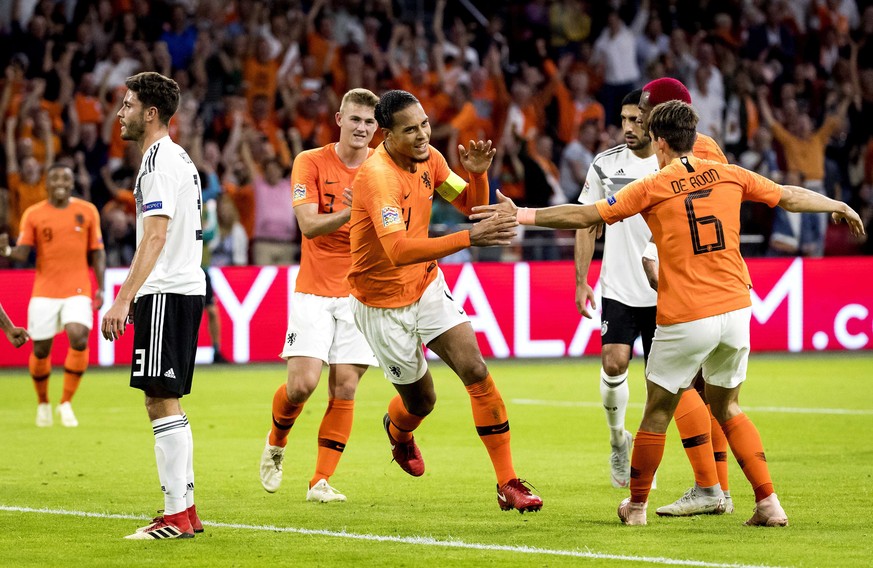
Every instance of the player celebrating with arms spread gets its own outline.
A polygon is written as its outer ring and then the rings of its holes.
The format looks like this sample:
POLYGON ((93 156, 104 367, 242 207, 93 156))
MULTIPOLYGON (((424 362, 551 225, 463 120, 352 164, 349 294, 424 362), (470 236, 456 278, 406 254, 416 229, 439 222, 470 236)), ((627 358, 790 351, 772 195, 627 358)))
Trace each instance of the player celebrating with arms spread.
POLYGON ((513 235, 514 219, 499 220, 496 215, 466 230, 435 238, 428 238, 428 226, 435 191, 463 212, 488 201, 487 170, 495 153, 490 142, 470 142, 467 147, 459 146, 461 163, 470 174, 469 184, 450 170, 444 156, 429 144, 431 125, 419 101, 409 92, 396 90, 383 94, 375 114, 386 140, 361 168, 355 180, 351 221, 352 266, 348 278, 351 288, 351 303, 356 322, 373 349, 385 375, 400 393, 391 400, 383 422, 397 463, 410 475, 422 476, 425 466, 412 434, 434 407, 436 396, 421 344, 434 351, 461 379, 470 396, 476 429, 487 450, 497 475, 498 503, 503 510, 536 511, 542 507, 542 499, 531 493, 515 473, 511 457, 509 424, 503 400, 482 358, 471 323, 463 308, 455 303, 435 260, 471 246, 508 245, 513 235))
POLYGON ((613 196, 590 205, 566 205, 540 209, 518 209, 503 195, 498 205, 478 207, 473 218, 488 217, 497 211, 522 223, 555 228, 584 228, 603 222, 614 223, 641 212, 651 229, 660 253, 657 326, 647 367, 647 401, 631 458, 630 497, 621 502, 617 513, 624 524, 645 526, 648 495, 654 474, 663 456, 666 431, 682 393, 702 368, 707 398, 734 454, 755 492, 756 510, 746 525, 785 526, 789 521, 775 493, 759 432, 740 408, 737 397, 745 379, 750 347, 751 285, 739 248, 739 211, 743 200, 756 201, 798 212, 831 212, 835 221, 846 220, 855 236, 865 234, 860 216, 847 205, 798 186, 782 186, 740 167, 696 158, 691 154, 696 136, 697 114, 687 103, 672 101, 656 106, 650 116, 649 128, 661 171, 631 183, 613 196))
POLYGON ((328 406, 319 428, 316 470, 309 484, 306 501, 341 502, 347 498, 328 484, 338 464, 351 432, 355 392, 366 367, 377 364, 373 354, 354 322, 349 306, 349 287, 345 278, 351 263, 349 248, 350 188, 360 165, 373 153, 368 146, 378 126, 373 113, 379 98, 369 90, 358 88, 345 93, 335 118, 341 132, 338 143, 303 152, 295 158, 291 176, 292 196, 296 216, 303 235, 300 268, 290 306, 289 323, 281 356, 287 360, 287 381, 276 390, 272 406, 272 425, 260 462, 260 478, 265 491, 276 492, 282 483, 284 454, 289 432, 319 382, 323 364, 329 365, 328 406))

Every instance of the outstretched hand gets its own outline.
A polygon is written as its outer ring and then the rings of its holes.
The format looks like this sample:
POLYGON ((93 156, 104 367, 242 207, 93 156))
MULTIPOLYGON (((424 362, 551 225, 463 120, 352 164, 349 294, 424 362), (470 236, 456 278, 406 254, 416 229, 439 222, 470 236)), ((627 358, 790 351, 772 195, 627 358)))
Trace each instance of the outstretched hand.
POLYGON ((832 219, 834 223, 838 224, 843 220, 845 220, 854 236, 861 236, 865 235, 865 230, 864 225, 858 213, 846 205, 846 210, 841 212, 832 212, 832 219))
POLYGON ((491 140, 475 142, 471 139, 466 147, 459 144, 458 149, 462 166, 469 172, 475 174, 480 174, 485 173, 490 166, 493 158, 496 153, 496 149, 492 148, 492 144, 491 140))
POLYGON ((515 221, 516 218, 517 208, 513 201, 497 190, 496 194, 497 198, 497 202, 493 204, 476 206, 472 207, 473 214, 469 216, 469 220, 476 221, 488 218, 496 213, 503 218, 508 217, 515 221))
POLYGON ((513 230, 517 225, 515 218, 503 217, 499 216, 496 212, 487 217, 474 224, 470 231, 470 238, 471 246, 487 247, 488 246, 509 246, 517 233, 513 230))

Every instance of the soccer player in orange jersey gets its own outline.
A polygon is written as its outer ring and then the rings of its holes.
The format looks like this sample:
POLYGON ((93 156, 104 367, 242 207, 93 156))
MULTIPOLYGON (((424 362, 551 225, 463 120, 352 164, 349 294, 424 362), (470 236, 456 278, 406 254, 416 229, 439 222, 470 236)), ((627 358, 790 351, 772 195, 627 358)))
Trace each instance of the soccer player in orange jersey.
POLYGON ((409 475, 422 476, 425 465, 412 433, 433 409, 436 396, 421 344, 432 350, 457 373, 470 395, 475 427, 488 452, 496 473, 498 502, 502 510, 536 511, 542 507, 542 499, 532 494, 516 474, 511 460, 509 424, 505 406, 481 355, 471 323, 463 308, 454 302, 436 260, 471 246, 508 245, 513 234, 514 219, 488 218, 466 230, 435 238, 427 237, 434 192, 467 214, 473 206, 488 203, 487 170, 495 153, 490 141, 471 142, 458 148, 461 164, 469 174, 469 183, 450 170, 444 156, 429 144, 431 125, 419 101, 409 92, 396 90, 383 94, 375 113, 385 139, 355 177, 351 222, 352 266, 348 275, 355 321, 373 349, 386 377, 393 383, 398 393, 390 402, 383 420, 395 460, 409 475))
POLYGON ((46 173, 48 198, 26 209, 22 217, 17 247, 9 248, 7 235, 0 235, 0 253, 18 261, 26 260, 32 249, 36 249, 37 267, 32 296, 28 309, 28 328, 33 341, 33 350, 28 364, 38 398, 36 426, 47 427, 54 423, 48 396, 48 380, 51 370, 50 355, 54 336, 63 330, 68 337, 69 347, 64 364, 64 383, 61 401, 56 409, 65 427, 77 427, 78 422, 71 404, 89 360, 88 338, 93 322, 93 310, 102 307, 105 260, 98 210, 90 203, 70 196, 74 187, 74 173, 67 165, 53 164, 46 173), (93 299, 88 265, 94 268, 97 284, 93 299))
MULTIPOLYGON (((729 488, 727 453, 728 445, 725 435, 704 400, 704 379, 699 372, 691 388, 684 392, 674 413, 674 419, 685 451, 693 470, 695 483, 685 494, 674 502, 658 508, 656 513, 663 516, 688 516, 698 514, 708 514, 733 513, 734 507, 729 488)), ((651 81, 644 86, 639 105, 639 121, 643 129, 648 133, 648 122, 651 111, 656 105, 673 100, 692 104, 690 93, 681 81, 671 78, 662 78, 651 81)), ((715 140, 708 136, 698 133, 693 149, 693 155, 698 158, 727 163, 727 159, 715 140)), ((657 256, 657 248, 651 242, 642 256, 657 256)), ((650 283, 657 281, 657 270, 652 274, 647 274, 650 283)), ((743 271, 748 270, 743 262, 743 271)))
POLYGON ((0 330, 2 330, 12 345, 17 348, 22 346, 29 338, 27 330, 21 327, 15 326, 0 304, 0 330))
POLYGON ((368 146, 378 126, 373 113, 379 98, 369 90, 359 88, 346 92, 335 118, 341 134, 338 142, 301 153, 295 158, 291 176, 291 195, 297 220, 303 234, 301 263, 289 309, 289 322, 281 356, 287 360, 287 380, 275 392, 272 405, 272 424, 260 463, 260 477, 263 488, 272 493, 279 489, 282 479, 285 448, 290 430, 319 382, 323 364, 329 365, 328 404, 318 434, 318 454, 314 476, 310 480, 306 500, 318 502, 342 502, 347 498, 329 484, 348 441, 353 421, 355 391, 368 366, 377 364, 371 349, 355 324, 349 306, 349 287, 345 278, 351 263, 349 240, 349 225, 352 181, 360 167, 373 151, 368 146))
POLYGON ((751 284, 739 247, 739 212, 742 201, 756 201, 798 212, 830 212, 835 222, 846 220, 855 236, 865 234, 860 216, 846 204, 797 186, 782 186, 740 167, 697 158, 691 154, 696 135, 697 115, 690 106, 676 100, 659 105, 652 111, 649 127, 661 171, 631 183, 615 195, 591 205, 566 205, 540 209, 518 209, 503 195, 497 205, 476 208, 475 220, 498 211, 523 223, 555 228, 583 228, 602 222, 611 224, 640 212, 652 230, 660 255, 657 328, 646 370, 648 398, 631 457, 630 497, 621 502, 617 514, 626 525, 646 525, 647 499, 653 477, 663 455, 666 430, 683 390, 689 387, 699 370, 703 370, 707 398, 736 458, 755 492, 756 510, 746 525, 785 526, 789 522, 774 491, 760 437, 750 419, 739 409, 738 394, 745 378, 750 346, 751 284))

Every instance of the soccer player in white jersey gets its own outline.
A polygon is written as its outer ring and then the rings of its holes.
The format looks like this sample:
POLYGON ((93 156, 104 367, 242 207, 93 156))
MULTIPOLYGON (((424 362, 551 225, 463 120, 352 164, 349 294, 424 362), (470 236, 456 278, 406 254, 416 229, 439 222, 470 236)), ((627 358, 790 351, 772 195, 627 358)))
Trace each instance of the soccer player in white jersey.
MULTIPOLYGON (((638 215, 606 228, 605 243, 600 277, 602 302, 601 325, 602 357, 600 392, 610 432, 611 454, 611 480, 614 487, 623 488, 629 485, 632 436, 625 428, 625 418, 629 395, 627 379, 633 345, 637 337, 641 336, 645 359, 649 352, 655 329, 657 294, 649 285, 639 260, 652 234, 642 217, 638 215)), ((658 163, 649 137, 638 122, 641 90, 634 90, 622 100, 621 117, 626 143, 596 155, 589 169, 584 187, 578 199, 581 204, 590 204, 613 195, 628 183, 658 171, 658 163)), ((587 304, 596 309, 594 292, 588 281, 588 272, 593 255, 596 229, 577 229, 575 254, 576 274, 576 306, 583 316, 592 318, 587 304)))
POLYGON ((135 185, 137 249, 128 274, 113 304, 103 317, 100 330, 107 340, 113 341, 122 335, 131 314, 134 325, 134 346, 130 386, 145 391, 145 404, 155 437, 155 451, 160 482, 165 495, 163 515, 125 538, 138 539, 192 538, 203 529, 194 505, 193 440, 189 423, 178 399, 191 391, 198 332, 204 306, 205 280, 202 269, 201 187, 197 170, 186 152, 169 137, 167 125, 179 106, 180 90, 176 82, 158 73, 144 72, 128 78, 125 83, 128 89, 118 114, 122 139, 135 141, 143 152, 143 158, 135 185))

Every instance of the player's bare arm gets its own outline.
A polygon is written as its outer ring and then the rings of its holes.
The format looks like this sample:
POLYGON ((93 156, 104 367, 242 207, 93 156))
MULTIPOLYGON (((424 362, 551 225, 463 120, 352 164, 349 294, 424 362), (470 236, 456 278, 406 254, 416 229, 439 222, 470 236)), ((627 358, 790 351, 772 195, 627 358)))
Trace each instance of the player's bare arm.
POLYGON ((93 268, 97 285, 94 293, 93 304, 93 309, 97 310, 101 309, 104 301, 103 291, 104 289, 104 279, 106 263, 105 249, 96 249, 89 252, 89 265, 93 268))
POLYGON ((598 228, 591 227, 586 229, 578 229, 576 232, 574 254, 574 259, 576 279, 576 286, 575 299, 577 310, 582 316, 591 319, 592 315, 588 308, 589 303, 592 310, 597 308, 594 292, 587 281, 588 273, 593 255, 595 239, 598 228))
POLYGON ((128 274, 113 304, 103 317, 101 324, 101 331, 104 338, 113 342, 124 334, 126 324, 132 311, 133 302, 138 291, 154 268, 166 242, 169 217, 154 215, 143 218, 143 238, 136 251, 128 274))
MULTIPOLYGON (((349 205, 344 209, 331 213, 318 214, 318 203, 303 203, 294 207, 294 211, 297 218, 298 224, 303 235, 308 238, 313 238, 334 232, 350 220, 351 210, 349 205)), ((348 201, 350 206, 351 198, 351 190, 347 188, 344 191, 343 202, 346 203, 346 192, 348 195, 348 201)))
POLYGON ((864 225, 857 212, 843 202, 837 201, 802 187, 787 185, 782 187, 782 195, 778 205, 789 212, 830 212, 833 220, 836 224, 845 220, 854 236, 861 236, 865 234, 864 225))
POLYGON ((478 220, 486 218, 489 214, 498 213, 500 217, 509 216, 517 218, 519 224, 524 224, 557 229, 582 229, 595 226, 604 222, 595 205, 579 205, 569 204, 535 209, 517 208, 512 200, 498 191, 497 196, 498 200, 496 204, 477 206, 473 208, 474 214, 470 216, 470 220, 478 220))
POLYGON ((2 306, 0 306, 0 326, 10 343, 17 348, 22 346, 30 338, 27 332, 24 328, 15 326, 6 313, 2 306))

